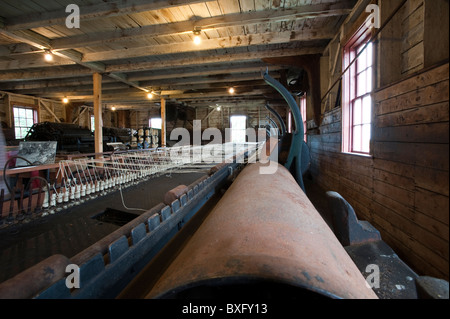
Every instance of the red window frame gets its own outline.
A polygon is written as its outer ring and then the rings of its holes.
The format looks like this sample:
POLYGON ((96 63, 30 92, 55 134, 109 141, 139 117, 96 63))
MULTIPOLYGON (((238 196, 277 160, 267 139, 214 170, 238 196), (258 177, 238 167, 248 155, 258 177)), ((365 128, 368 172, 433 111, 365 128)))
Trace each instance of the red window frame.
POLYGON ((344 48, 343 55, 343 63, 344 69, 348 69, 345 73, 343 79, 343 96, 342 119, 342 152, 369 155, 371 151, 370 142, 371 134, 372 112, 372 100, 371 93, 373 89, 374 60, 374 46, 370 43, 366 46, 370 39, 371 35, 370 29, 363 25, 347 43, 344 48), (364 52, 358 56, 358 53, 364 48, 364 52), (365 76, 365 81, 360 80, 365 76))

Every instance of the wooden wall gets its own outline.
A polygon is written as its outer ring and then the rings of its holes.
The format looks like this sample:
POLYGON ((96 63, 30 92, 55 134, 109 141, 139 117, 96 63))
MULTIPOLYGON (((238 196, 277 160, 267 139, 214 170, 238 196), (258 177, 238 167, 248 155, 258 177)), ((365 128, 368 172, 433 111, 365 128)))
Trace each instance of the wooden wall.
POLYGON ((410 74, 416 71, 421 70, 424 66, 424 21, 425 9, 424 0, 409 0, 399 13, 401 24, 401 57, 402 61, 401 70, 401 74, 410 74))
MULTIPOLYGON (((418 273, 448 280, 449 276, 449 92, 448 30, 438 31, 437 24, 448 25, 448 15, 442 13, 448 10, 448 1, 442 0, 431 1, 409 0, 382 32, 377 42, 377 69, 375 82, 377 86, 373 93, 373 118, 371 148, 371 156, 362 156, 343 153, 341 149, 342 131, 342 114, 341 106, 334 107, 335 93, 322 102, 322 121, 318 128, 310 127, 308 139, 312 157, 311 173, 315 181, 326 190, 333 190, 344 196, 354 208, 359 218, 371 222, 381 233, 383 239, 418 273), (448 46, 435 45, 442 42, 448 46)), ((342 55, 338 51, 345 45, 339 42, 345 36, 332 40, 324 55, 321 74, 326 78, 322 80, 323 95, 342 69, 342 55)), ((383 22, 401 1, 379 1, 383 22)), ((353 29, 344 25, 343 30, 353 29)))
POLYGON ((0 100, 0 120, 5 122, 9 127, 13 127, 13 119, 12 108, 15 106, 22 106, 31 107, 35 108, 38 112, 39 122, 43 122, 47 121, 51 122, 55 122, 59 120, 65 121, 66 116, 65 107, 63 103, 61 102, 35 98, 30 96, 13 94, 5 94, 0 100))
POLYGON ((376 114, 373 133, 374 171, 374 195, 375 209, 380 211, 373 220, 386 232, 390 233, 390 240, 407 253, 409 260, 424 273, 431 273, 448 277, 449 233, 449 108, 449 64, 445 65, 420 74, 375 93, 376 107, 376 114))
POLYGON ((373 156, 367 157, 341 153, 341 108, 336 108, 324 114, 323 121, 320 127, 320 134, 308 136, 312 157, 312 166, 311 171, 314 179, 325 189, 339 192, 355 209, 360 219, 370 221, 381 233, 384 240, 409 264, 419 273, 448 279, 449 235, 449 68, 448 64, 418 74, 375 93, 375 110, 372 141, 373 156))
MULTIPOLYGON (((278 126, 278 122, 270 112, 263 105, 259 107, 224 107, 219 111, 212 108, 198 108, 196 111, 196 119, 202 121, 202 130, 209 128, 217 128, 224 132, 225 129, 230 128, 230 118, 235 115, 242 115, 247 116, 247 128, 256 128, 259 126, 264 127, 271 121, 266 118, 268 117, 274 119, 278 126)), ((280 115, 284 119, 286 118, 287 110, 285 107, 273 107, 280 115)), ((225 132, 222 137, 225 138, 225 132)))

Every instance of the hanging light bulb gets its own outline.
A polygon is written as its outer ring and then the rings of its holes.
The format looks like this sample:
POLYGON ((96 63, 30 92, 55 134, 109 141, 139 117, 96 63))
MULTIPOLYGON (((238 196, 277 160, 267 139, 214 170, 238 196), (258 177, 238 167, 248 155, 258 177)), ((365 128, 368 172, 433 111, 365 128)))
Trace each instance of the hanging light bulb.
POLYGON ((62 101, 63 101, 64 104, 67 104, 69 101, 70 100, 66 97, 64 97, 62 101))
POLYGON ((230 94, 233 94, 235 91, 233 87, 230 87, 232 88, 228 88, 230 89, 228 90, 230 94))
POLYGON ((201 28, 197 27, 195 27, 193 32, 194 36, 193 41, 195 45, 199 45, 201 43, 201 39, 200 35, 201 33, 201 28))
POLYGON ((153 97, 153 93, 151 92, 147 94, 147 98, 150 99, 154 98, 153 97))
POLYGON ((53 56, 51 52, 49 51, 51 50, 45 50, 45 52, 44 56, 45 60, 49 62, 53 61, 53 56))
POLYGON ((219 111, 221 110, 221 107, 219 106, 217 106, 216 110, 219 111))
POLYGON ((111 107, 111 110, 114 111, 116 110, 116 107, 112 106, 114 107, 111 107))

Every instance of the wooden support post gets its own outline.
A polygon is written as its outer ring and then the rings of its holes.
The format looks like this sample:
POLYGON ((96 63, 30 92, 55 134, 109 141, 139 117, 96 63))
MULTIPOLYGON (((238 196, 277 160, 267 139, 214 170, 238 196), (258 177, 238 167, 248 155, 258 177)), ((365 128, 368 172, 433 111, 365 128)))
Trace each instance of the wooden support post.
POLYGON ((102 124, 102 90, 101 86, 102 76, 98 73, 93 73, 93 88, 94 108, 95 130, 95 153, 103 153, 103 147, 102 124))
POLYGON ((164 147, 166 146, 166 100, 163 98, 161 98, 161 146, 164 147))

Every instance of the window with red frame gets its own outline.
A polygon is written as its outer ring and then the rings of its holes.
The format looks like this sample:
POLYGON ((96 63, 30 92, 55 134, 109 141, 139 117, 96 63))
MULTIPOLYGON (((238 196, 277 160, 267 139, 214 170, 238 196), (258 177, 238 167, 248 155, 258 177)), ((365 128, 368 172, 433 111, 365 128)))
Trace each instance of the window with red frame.
POLYGON ((359 32, 348 43, 344 50, 344 69, 348 69, 344 75, 343 88, 343 106, 342 110, 343 138, 342 148, 343 152, 366 154, 370 154, 371 127, 372 117, 372 100, 371 93, 373 89, 374 55, 373 45, 369 41, 369 35, 365 32, 359 32))

